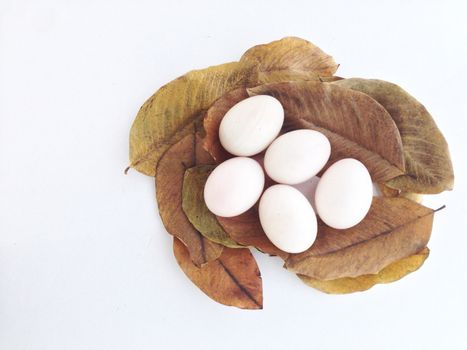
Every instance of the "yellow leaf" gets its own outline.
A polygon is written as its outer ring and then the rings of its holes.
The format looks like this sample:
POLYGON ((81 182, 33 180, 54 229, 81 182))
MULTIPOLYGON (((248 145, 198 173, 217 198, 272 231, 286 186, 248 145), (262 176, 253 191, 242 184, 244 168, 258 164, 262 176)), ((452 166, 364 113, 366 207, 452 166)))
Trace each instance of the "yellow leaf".
POLYGON ((297 275, 301 280, 308 285, 323 292, 330 294, 345 294, 367 290, 377 284, 382 284, 394 282, 415 271, 421 267, 429 254, 429 248, 425 248, 418 253, 394 262, 382 269, 379 273, 363 275, 353 278, 350 277, 331 280, 321 280, 302 275, 297 275))
POLYGON ((250 79, 255 80, 253 67, 248 67, 237 62, 233 62, 200 70, 192 71, 160 88, 155 94, 144 103, 137 115, 130 132, 130 166, 147 175, 154 176, 157 163, 164 152, 174 143, 181 139, 192 130, 192 125, 201 114, 207 108, 218 98, 233 88, 249 85, 250 79))
POLYGON ((325 77, 332 76, 336 71, 338 66, 334 61, 332 57, 310 42, 301 38, 293 37, 287 37, 280 40, 269 43, 255 46, 246 51, 241 58, 240 62, 255 64, 258 68, 258 84, 286 81, 309 80, 319 80, 320 77, 325 77))

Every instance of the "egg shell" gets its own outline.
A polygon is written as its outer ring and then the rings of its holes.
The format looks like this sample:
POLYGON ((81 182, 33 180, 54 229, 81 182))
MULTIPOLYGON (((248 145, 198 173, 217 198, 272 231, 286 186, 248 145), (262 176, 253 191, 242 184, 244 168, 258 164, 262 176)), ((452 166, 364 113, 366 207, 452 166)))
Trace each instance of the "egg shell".
POLYGON ((373 184, 369 173, 366 167, 359 161, 355 159, 347 158, 338 161, 329 167, 322 176, 317 186, 315 196, 315 202, 317 213, 324 223, 331 227, 338 229, 345 229, 354 226, 364 219, 370 208, 373 196, 373 184))
POLYGON ((299 253, 305 251, 312 245, 316 238, 317 230, 317 220, 314 211, 309 202, 303 194, 292 186, 279 184, 270 187, 266 190, 261 198, 259 205, 259 216, 261 225, 268 238, 275 246, 284 251, 290 253, 299 253))
POLYGON ((251 156, 259 153, 265 149, 277 136, 281 130, 284 119, 284 111, 282 105, 276 98, 266 95, 256 95, 243 100, 236 104, 226 113, 221 122, 219 129, 219 138, 223 147, 230 153, 237 156, 251 156))
POLYGON ((317 131, 306 129, 302 129, 286 133, 274 140, 267 150, 265 155, 264 164, 266 172, 273 180, 280 183, 293 185, 301 183, 310 179, 318 173, 325 165, 329 159, 331 152, 331 146, 329 141, 325 135, 317 131))
POLYGON ((207 180, 204 189, 204 200, 209 210, 216 215, 224 217, 230 217, 239 215, 251 208, 257 202, 260 197, 264 187, 264 173, 260 164, 251 158, 239 157, 235 157, 221 163, 212 171, 207 180))

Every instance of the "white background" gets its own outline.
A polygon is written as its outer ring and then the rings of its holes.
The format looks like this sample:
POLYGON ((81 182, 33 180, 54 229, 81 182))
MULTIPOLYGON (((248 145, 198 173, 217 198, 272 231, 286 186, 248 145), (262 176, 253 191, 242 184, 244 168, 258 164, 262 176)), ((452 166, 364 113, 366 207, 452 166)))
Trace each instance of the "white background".
POLYGON ((52 1, 0 0, 0 350, 143 349, 463 349, 467 348, 467 227, 466 223, 467 77, 467 8, 464 1, 294 1, 190 1, 52 1), (156 210, 153 179, 133 171, 123 176, 127 161, 129 128, 140 105, 161 85, 187 71, 236 59, 250 46, 290 35, 310 39, 340 62, 339 75, 380 78, 399 83, 427 106, 449 141, 457 178, 455 190, 427 200, 426 204, 435 208, 445 203, 448 208, 436 214, 430 249, 431 255, 421 270, 392 285, 378 286, 367 292, 344 296, 328 296, 306 287, 292 274, 281 268, 280 260, 255 253, 263 276, 265 302, 263 311, 244 311, 219 305, 197 290, 179 269, 172 254, 171 237, 165 233, 156 210))

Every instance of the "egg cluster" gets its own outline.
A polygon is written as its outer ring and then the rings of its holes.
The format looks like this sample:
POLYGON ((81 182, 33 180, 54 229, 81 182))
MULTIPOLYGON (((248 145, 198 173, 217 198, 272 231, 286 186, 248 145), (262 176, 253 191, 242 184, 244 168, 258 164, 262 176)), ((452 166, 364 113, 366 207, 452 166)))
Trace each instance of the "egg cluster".
POLYGON ((284 123, 284 110, 279 100, 267 95, 258 95, 243 100, 232 107, 224 116, 219 127, 219 138, 222 145, 227 151, 236 157, 229 159, 216 167, 207 179, 204 190, 204 199, 209 210, 217 216, 230 217, 239 215, 250 209, 259 201, 259 216, 261 225, 269 240, 280 249, 289 253, 298 253, 306 250, 315 242, 317 231, 317 214, 325 224, 336 229, 346 229, 359 223, 366 215, 371 205, 373 193, 372 181, 367 169, 360 161, 351 158, 341 159, 330 166, 319 179, 315 176, 328 164, 331 153, 331 144, 326 136, 316 130, 302 129, 280 134, 284 123), (312 198, 308 198, 299 190, 308 183, 315 191, 312 198), (265 185, 265 175, 278 184, 270 186, 263 192, 265 185), (264 158, 260 154, 265 150, 264 158))

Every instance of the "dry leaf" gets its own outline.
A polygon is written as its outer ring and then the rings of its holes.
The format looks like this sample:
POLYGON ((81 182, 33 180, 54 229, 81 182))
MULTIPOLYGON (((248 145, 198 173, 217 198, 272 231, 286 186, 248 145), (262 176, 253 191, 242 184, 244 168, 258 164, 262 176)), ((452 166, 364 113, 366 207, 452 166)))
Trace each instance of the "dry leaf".
POLYGON ((237 103, 249 97, 247 90, 243 88, 239 88, 232 91, 219 98, 207 111, 204 116, 203 125, 206 134, 203 140, 203 146, 217 162, 221 162, 231 157, 232 157, 223 147, 220 142, 219 135, 219 129, 222 119, 229 109, 233 107, 237 103))
POLYGON ((210 212, 205 203, 204 198, 204 186, 209 175, 215 166, 211 165, 204 165, 191 168, 186 170, 183 183, 183 197, 182 208, 192 225, 205 237, 214 242, 233 248, 243 247, 230 238, 230 237, 219 224, 215 215, 210 212))
POLYGON ((423 265, 424 261, 428 258, 429 252, 429 248, 426 248, 415 254, 392 263, 381 270, 379 273, 375 274, 362 275, 354 278, 348 277, 325 281, 316 279, 302 275, 297 275, 301 280, 308 285, 323 292, 330 294, 344 294, 367 290, 377 284, 384 284, 396 281, 417 270, 423 265))
POLYGON ((406 165, 406 174, 397 177, 387 182, 388 186, 408 192, 412 192, 424 194, 433 194, 452 189, 454 181, 454 176, 447 143, 430 114, 422 104, 397 85, 384 81, 353 78, 338 81, 333 84, 368 94, 382 105, 389 113, 395 122, 400 132, 403 146, 406 165))
POLYGON ((418 203, 422 203, 423 199, 423 195, 421 194, 409 192, 401 191, 401 194, 400 192, 399 197, 407 198, 408 199, 414 201, 418 203))
POLYGON ((319 80, 321 82, 332 82, 344 79, 344 78, 337 76, 330 76, 326 77, 320 77, 319 80))
MULTIPOLYGON (((140 109, 130 132, 130 166, 145 174, 156 176, 157 198, 160 214, 165 227, 174 237, 174 254, 183 271, 206 295, 223 304, 249 309, 262 309, 262 281, 255 259, 244 245, 253 246, 266 253, 279 256, 285 260, 285 267, 299 276, 308 285, 328 293, 348 293, 369 289, 375 284, 392 282, 419 268, 428 256, 426 245, 430 237, 434 211, 415 203, 422 198, 418 193, 437 193, 452 187, 454 177, 447 144, 430 115, 421 104, 396 85, 379 80, 347 79, 333 76, 338 66, 331 57, 310 42, 299 38, 289 37, 264 45, 258 45, 246 51, 239 61, 189 72, 159 89, 140 109), (301 254, 289 254, 280 250, 270 242, 261 227, 256 206, 240 216, 229 218, 215 217, 206 207, 203 196, 204 184, 215 163, 231 157, 221 146, 218 136, 218 129, 222 118, 232 106, 245 98, 261 94, 275 96, 284 105, 285 121, 282 133, 302 127, 319 131, 328 137, 333 148, 328 166, 339 159, 353 157, 364 163, 385 197, 374 198, 370 211, 363 221, 350 229, 334 230, 320 221, 317 239, 311 248, 301 254)), ((261 161, 262 154, 255 157, 261 161)))
POLYGON ((254 67, 248 67, 237 62, 233 62, 200 70, 194 70, 176 79, 162 87, 144 103, 137 115, 130 132, 130 166, 147 175, 155 176, 155 166, 164 152, 174 143, 182 138, 192 130, 192 122, 219 97, 234 88, 251 85, 256 79, 254 75, 254 67))
POLYGON ((201 164, 207 164, 212 161, 211 157, 203 150, 198 141, 198 136, 195 130, 191 130, 193 131, 168 149, 159 162, 156 178, 156 196, 162 221, 168 232, 181 240, 187 247, 192 260, 198 266, 199 266, 217 258, 222 252, 222 246, 211 241, 202 236, 193 226, 189 221, 182 208, 182 189, 184 176, 186 169, 201 164))
POLYGON ((268 44, 254 46, 244 53, 240 61, 246 63, 253 64, 258 67, 258 84, 262 84, 271 82, 303 80, 317 80, 321 77, 331 76, 336 72, 338 65, 334 61, 332 57, 328 55, 319 48, 306 40, 295 37, 287 37, 280 40, 272 42, 268 44))
POLYGON ((289 254, 274 246, 267 237, 260 224, 258 212, 256 207, 255 207, 238 216, 232 217, 218 217, 218 221, 232 239, 241 244, 255 247, 262 252, 275 256, 279 256, 285 259, 289 254))
POLYGON ((295 129, 304 128, 313 129, 321 132, 327 136, 331 143, 332 151, 329 165, 340 159, 350 157, 355 158, 363 162, 370 172, 374 181, 385 181, 403 173, 404 167, 404 161, 400 136, 395 123, 384 108, 366 95, 326 83, 306 82, 291 82, 287 83, 268 84, 248 89, 249 95, 257 95, 264 94, 273 96, 281 102, 285 111, 285 129, 295 129))
POLYGON ((257 86, 266 76, 268 81, 283 81, 309 79, 314 77, 332 75, 337 67, 332 58, 312 44, 305 40, 297 38, 285 38, 268 44, 256 46, 245 53, 240 62, 233 62, 198 70, 194 70, 170 82, 161 88, 144 103, 137 115, 130 132, 130 166, 147 175, 154 176, 157 162, 170 145, 178 141, 191 131, 193 122, 218 98, 233 89, 240 87, 257 86))
POLYGON ((399 196, 401 191, 393 188, 389 187, 383 183, 379 183, 378 186, 378 188, 383 196, 388 197, 397 197, 399 196))
POLYGON ((390 187, 383 183, 378 183, 378 188, 382 195, 386 197, 400 197, 409 199, 418 203, 422 203, 423 199, 423 195, 421 194, 403 191, 396 189, 390 187))
POLYGON ((310 249, 300 254, 291 254, 286 261, 285 267, 295 273, 306 275, 313 278, 323 280, 330 280, 345 277, 355 277, 365 274, 374 274, 393 262, 416 253, 426 246, 430 237, 432 226, 434 210, 428 208, 404 198, 397 198, 375 197, 369 212, 363 221, 351 228, 343 230, 336 230, 319 222, 317 239, 310 249))
POLYGON ((188 252, 186 248, 178 239, 174 238, 174 254, 179 265, 190 280, 207 295, 214 300, 225 305, 234 306, 245 309, 262 309, 263 300, 262 291, 262 279, 256 262, 249 249, 245 248, 236 249, 224 248, 222 254, 218 259, 209 262, 202 267, 198 267, 192 263, 188 252))
POLYGON ((389 186, 379 183, 378 187, 382 195, 386 197, 400 197, 409 199, 418 203, 422 203, 423 199, 423 195, 415 193, 403 191, 389 187, 389 186))
POLYGON ((232 106, 251 95, 267 94, 278 98, 284 107, 285 113, 285 120, 283 131, 302 128, 318 130, 328 137, 332 146, 332 152, 329 164, 343 158, 352 157, 360 160, 367 166, 374 181, 385 181, 399 175, 403 174, 404 161, 400 136, 395 123, 385 109, 371 98, 362 93, 355 92, 329 84, 310 82, 291 82, 285 83, 267 84, 248 89, 242 88, 231 91, 216 101, 208 110, 204 119, 204 127, 206 134, 204 141, 204 148, 219 162, 231 157, 223 148, 218 137, 219 125, 224 115, 232 106))

